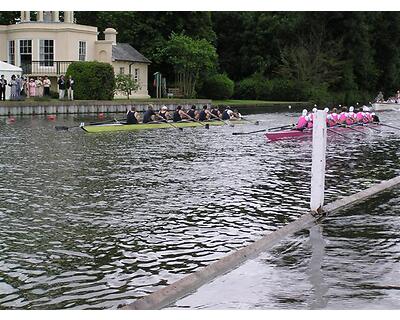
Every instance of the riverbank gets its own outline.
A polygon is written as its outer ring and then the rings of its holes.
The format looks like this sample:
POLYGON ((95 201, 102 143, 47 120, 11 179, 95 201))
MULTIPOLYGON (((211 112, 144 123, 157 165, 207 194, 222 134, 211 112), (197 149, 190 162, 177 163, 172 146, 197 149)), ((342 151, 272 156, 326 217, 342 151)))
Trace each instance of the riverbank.
POLYGON ((29 99, 22 101, 4 101, 0 102, 0 116, 21 115, 59 114, 74 114, 123 113, 127 111, 131 106, 135 106, 137 111, 141 112, 145 110, 149 104, 153 104, 158 110, 162 105, 166 105, 169 110, 175 110, 178 105, 188 108, 195 104, 198 109, 205 105, 227 106, 228 105, 240 108, 253 107, 274 107, 281 106, 287 107, 288 105, 299 106, 306 104, 306 102, 265 101, 251 100, 221 100, 199 99, 153 99, 119 99, 106 101, 92 100, 74 100, 74 101, 50 99, 49 100, 29 99))

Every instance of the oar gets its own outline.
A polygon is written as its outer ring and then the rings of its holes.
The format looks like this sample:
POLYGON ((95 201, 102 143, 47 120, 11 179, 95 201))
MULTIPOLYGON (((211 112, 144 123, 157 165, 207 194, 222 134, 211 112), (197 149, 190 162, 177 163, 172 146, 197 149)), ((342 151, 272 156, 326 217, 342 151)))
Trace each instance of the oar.
MULTIPOLYGON (((58 131, 68 131, 69 129, 81 127, 82 126, 82 122, 80 125, 74 126, 69 126, 71 127, 65 126, 55 126, 55 130, 58 131)), ((109 120, 101 122, 88 123, 87 125, 100 125, 114 122, 118 122, 126 119, 112 119, 114 120, 109 120)))
POLYGON ((242 117, 240 118, 239 119, 239 120, 243 120, 255 125, 259 125, 259 121, 254 121, 254 122, 247 119, 243 117, 242 117))
POLYGON ((181 131, 183 131, 183 128, 182 127, 178 127, 173 124, 169 122, 165 119, 157 114, 154 114, 162 121, 160 122, 164 122, 168 124, 172 127, 181 131))
POLYGON ((278 127, 270 128, 263 129, 249 132, 237 132, 231 133, 234 135, 244 135, 249 134, 262 132, 274 130, 279 129, 288 129, 293 128, 294 125, 285 125, 287 126, 282 126, 278 127))
POLYGON ((381 130, 374 128, 371 127, 366 124, 362 123, 358 125, 364 126, 370 129, 380 133, 383 132, 381 130))
POLYGON ((191 120, 199 123, 207 129, 209 129, 209 124, 205 124, 199 120, 196 119, 191 117, 188 115, 187 115, 191 120))
POLYGON ((386 124, 383 124, 379 122, 374 122, 372 123, 380 125, 395 129, 400 130, 400 128, 390 125, 386 124))
POLYGON ((212 117, 221 121, 227 125, 231 127, 235 127, 234 126, 232 123, 228 123, 228 122, 224 120, 219 117, 215 116, 214 114, 210 113, 210 114, 212 117))
POLYGON ((340 126, 346 128, 347 128, 351 130, 355 131, 359 133, 362 133, 363 135, 367 135, 365 132, 358 130, 354 128, 349 125, 344 124, 340 126))
POLYGON ((336 131, 331 128, 327 128, 328 131, 331 132, 332 132, 338 135, 343 137, 348 138, 348 136, 340 133, 336 131))

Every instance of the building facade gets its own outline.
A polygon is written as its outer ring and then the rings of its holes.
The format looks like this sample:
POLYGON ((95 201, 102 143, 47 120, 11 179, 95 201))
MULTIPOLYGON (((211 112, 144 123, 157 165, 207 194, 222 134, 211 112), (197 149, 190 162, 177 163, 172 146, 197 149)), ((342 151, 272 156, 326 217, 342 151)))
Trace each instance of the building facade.
POLYGON ((151 62, 130 45, 125 43, 117 43, 117 30, 108 27, 104 32, 105 40, 99 40, 97 27, 76 24, 73 11, 65 11, 60 22, 60 11, 37 11, 36 20, 32 21, 30 17, 30 11, 21 11, 21 21, 12 25, 0 25, 0 60, 22 68, 24 75, 30 77, 49 76, 55 86, 54 80, 61 75, 66 73, 69 64, 75 61, 97 61, 109 63, 113 66, 116 75, 122 73, 131 75, 139 84, 139 89, 131 96, 135 98, 148 98, 148 66, 151 62))

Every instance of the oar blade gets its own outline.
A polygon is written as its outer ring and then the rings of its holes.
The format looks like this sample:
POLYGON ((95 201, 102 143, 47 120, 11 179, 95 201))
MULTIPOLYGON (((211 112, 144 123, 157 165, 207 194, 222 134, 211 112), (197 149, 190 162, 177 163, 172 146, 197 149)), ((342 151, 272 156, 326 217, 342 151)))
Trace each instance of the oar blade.
POLYGON ((55 130, 58 131, 68 131, 69 129, 69 127, 65 126, 55 126, 55 130))

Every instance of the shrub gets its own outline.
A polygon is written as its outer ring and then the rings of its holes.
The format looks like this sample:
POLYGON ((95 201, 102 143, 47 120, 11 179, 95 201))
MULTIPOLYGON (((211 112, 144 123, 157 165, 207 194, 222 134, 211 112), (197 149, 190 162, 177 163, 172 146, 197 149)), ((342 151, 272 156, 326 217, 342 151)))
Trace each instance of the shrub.
POLYGON ((94 62, 74 62, 69 65, 66 75, 66 80, 71 74, 75 82, 74 85, 74 97, 79 100, 112 100, 114 95, 115 85, 115 80, 113 68, 109 63, 105 63, 93 61, 94 62))
POLYGON ((259 74, 255 74, 250 77, 244 79, 240 81, 236 84, 235 91, 235 98, 242 99, 252 99, 256 100, 265 99, 269 99, 272 89, 271 82, 261 75, 259 74))
POLYGON ((202 94, 207 97, 213 99, 228 99, 233 96, 234 88, 234 82, 225 74, 215 74, 204 81, 202 89, 202 94))

